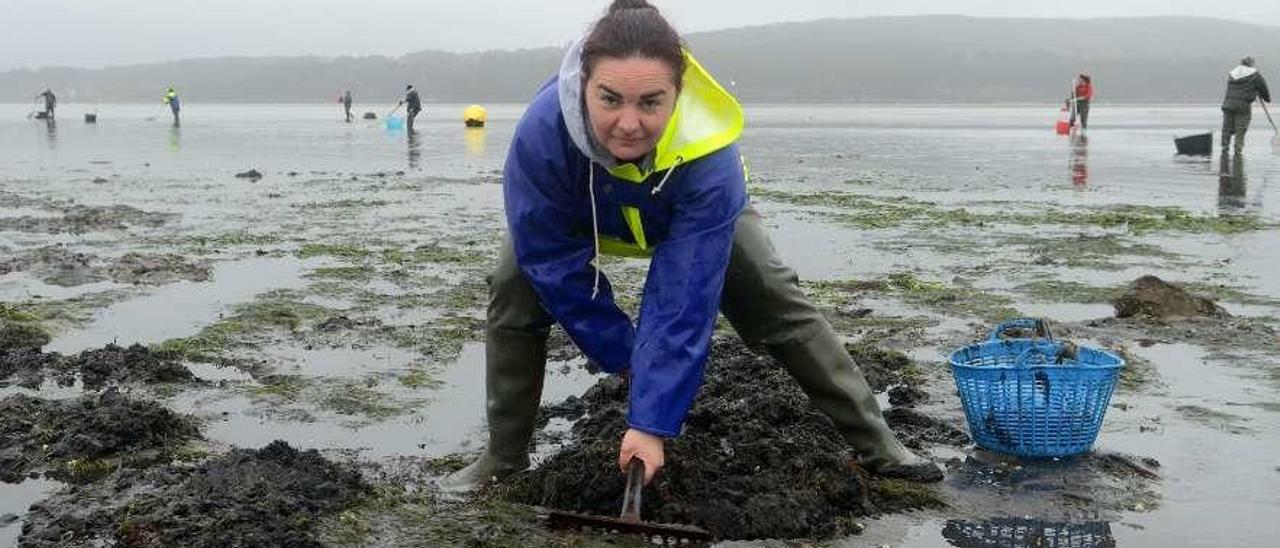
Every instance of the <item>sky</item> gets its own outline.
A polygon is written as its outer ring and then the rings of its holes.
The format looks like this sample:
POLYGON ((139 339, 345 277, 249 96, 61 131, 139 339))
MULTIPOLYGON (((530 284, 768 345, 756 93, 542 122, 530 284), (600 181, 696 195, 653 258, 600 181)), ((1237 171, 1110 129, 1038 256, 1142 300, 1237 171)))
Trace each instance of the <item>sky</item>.
MULTIPOLYGON (((605 9, 609 0, 0 0, 0 70, 51 66, 96 67, 205 57, 295 55, 398 55, 426 49, 469 51, 562 45, 579 35, 605 9)), ((1156 15, 1208 16, 1280 27, 1280 0, 1075 0, 1051 2, 1026 0, 652 0, 682 33, 829 17, 859 17, 881 15, 958 14, 978 16, 1079 18, 1156 15)))

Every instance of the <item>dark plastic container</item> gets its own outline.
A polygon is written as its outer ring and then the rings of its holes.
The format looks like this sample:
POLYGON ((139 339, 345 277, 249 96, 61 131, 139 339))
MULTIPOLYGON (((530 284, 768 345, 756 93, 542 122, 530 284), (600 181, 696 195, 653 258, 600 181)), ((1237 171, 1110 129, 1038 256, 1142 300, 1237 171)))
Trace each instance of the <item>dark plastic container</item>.
POLYGON ((1208 133, 1198 134, 1181 137, 1176 137, 1174 140, 1178 155, 1185 155, 1206 156, 1211 155, 1213 142, 1212 132, 1208 133))

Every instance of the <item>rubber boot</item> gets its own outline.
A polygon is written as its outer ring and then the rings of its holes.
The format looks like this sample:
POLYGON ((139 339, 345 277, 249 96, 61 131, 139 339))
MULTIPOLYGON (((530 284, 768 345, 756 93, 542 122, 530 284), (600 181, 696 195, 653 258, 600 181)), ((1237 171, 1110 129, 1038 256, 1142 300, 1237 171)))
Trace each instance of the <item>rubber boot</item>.
POLYGON ((834 332, 830 328, 818 330, 812 338, 806 342, 783 345, 770 345, 768 349, 775 359, 785 365, 815 406, 831 418, 839 431, 859 454, 862 466, 875 475, 900 478, 922 482, 940 481, 943 477, 942 470, 935 464, 914 454, 904 447, 886 423, 872 391, 859 367, 855 364, 834 332))
POLYGON ((487 401, 486 408, 489 436, 487 448, 478 459, 466 467, 444 478, 440 485, 443 491, 454 492, 470 491, 491 482, 503 479, 529 467, 529 450, 536 423, 543 385, 546 355, 546 336, 506 334, 500 342, 494 340, 491 332, 486 349, 486 383, 487 401))
POLYGON ((489 278, 490 294, 486 331, 486 411, 488 423, 489 441, 484 453, 472 464, 444 478, 439 485, 442 491, 456 493, 469 491, 528 468, 530 446, 535 428, 544 380, 549 330, 553 321, 542 307, 532 287, 516 265, 513 248, 508 240, 500 254, 499 265, 489 278))
POLYGON ((1244 146, 1245 142, 1245 135, 1247 130, 1241 129, 1237 129, 1235 133, 1234 152, 1236 155, 1240 155, 1243 151, 1244 146))

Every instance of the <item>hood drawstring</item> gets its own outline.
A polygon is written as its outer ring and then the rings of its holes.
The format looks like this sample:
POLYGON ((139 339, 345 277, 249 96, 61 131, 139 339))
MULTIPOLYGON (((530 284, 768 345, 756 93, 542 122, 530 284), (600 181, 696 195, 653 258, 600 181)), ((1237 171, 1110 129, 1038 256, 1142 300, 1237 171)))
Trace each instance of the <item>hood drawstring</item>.
MULTIPOLYGON (((591 263, 594 269, 594 278, 591 299, 595 300, 599 295, 601 276, 600 260, 601 256, 598 215, 598 209, 594 189, 594 171, 595 162, 590 162, 588 182, 589 198, 591 203, 594 246, 594 255, 591 263)), ((682 156, 677 156, 671 168, 670 167, 652 191, 652 196, 659 194, 676 169, 684 160, 682 156)))
POLYGON ((594 190, 594 162, 589 162, 589 194, 591 205, 592 213, 594 245, 594 256, 591 262, 595 272, 591 300, 595 300, 599 294, 601 275, 601 271, 599 263, 601 257, 601 253, 597 207, 594 190))
POLYGON ((658 185, 652 190, 652 195, 656 195, 660 193, 664 186, 676 169, 684 160, 682 156, 677 156, 671 168, 668 169, 667 172, 660 181, 658 185))

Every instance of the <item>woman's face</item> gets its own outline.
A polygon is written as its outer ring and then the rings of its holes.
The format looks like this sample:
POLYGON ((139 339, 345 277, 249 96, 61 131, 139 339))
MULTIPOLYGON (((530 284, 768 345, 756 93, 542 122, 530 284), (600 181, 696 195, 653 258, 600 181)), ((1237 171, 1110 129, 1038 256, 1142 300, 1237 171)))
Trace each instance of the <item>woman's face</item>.
POLYGON ((620 58, 607 57, 597 60, 586 85, 586 100, 588 117, 596 138, 617 160, 624 162, 637 161, 653 151, 673 112, 677 95, 672 68, 662 60, 642 57, 620 58))

